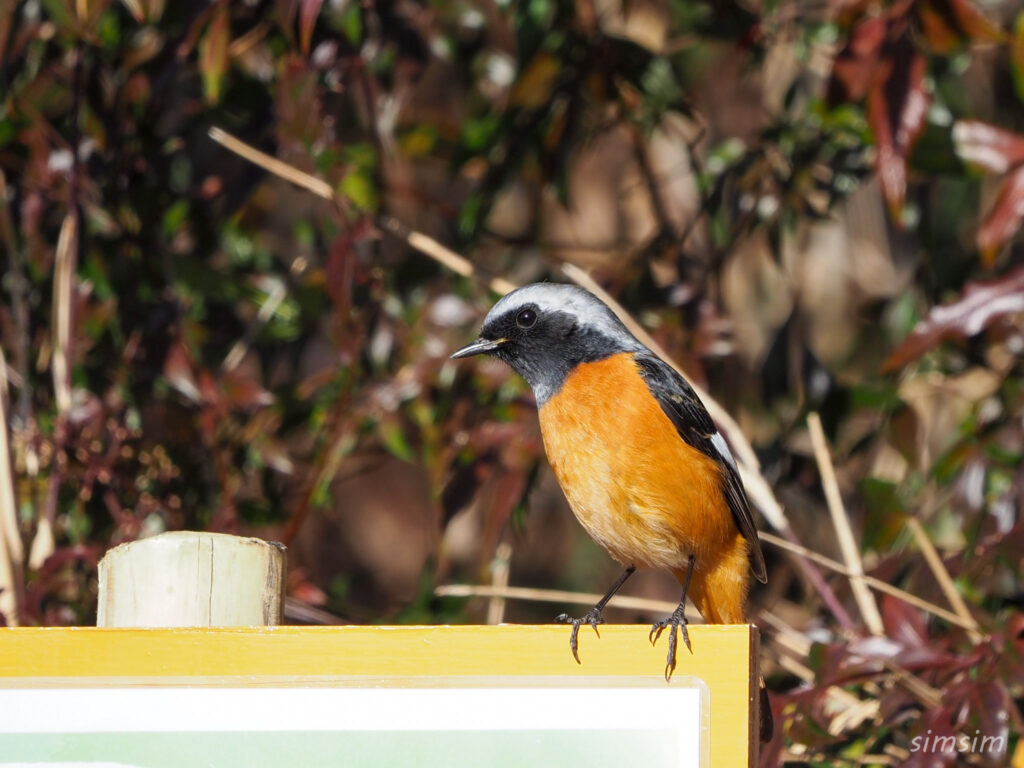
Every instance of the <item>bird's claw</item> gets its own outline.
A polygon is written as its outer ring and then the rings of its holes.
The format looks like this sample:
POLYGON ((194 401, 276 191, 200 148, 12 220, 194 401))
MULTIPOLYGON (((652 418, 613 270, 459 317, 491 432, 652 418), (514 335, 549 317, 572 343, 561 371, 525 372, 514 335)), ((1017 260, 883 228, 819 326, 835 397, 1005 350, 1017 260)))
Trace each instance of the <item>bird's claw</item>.
POLYGON ((688 650, 692 653, 692 648, 688 634, 685 613, 682 604, 670 616, 654 623, 649 634, 649 639, 653 646, 660 637, 665 628, 670 628, 669 644, 665 674, 666 683, 670 679, 676 667, 677 629, 678 629, 688 650))
POLYGON ((604 623, 604 619, 600 610, 595 607, 582 617, 577 618, 571 617, 565 613, 561 614, 555 618, 555 623, 565 623, 573 625, 570 637, 570 648, 573 656, 577 663, 582 664, 578 654, 578 635, 580 627, 584 624, 588 624, 594 629, 595 633, 599 637, 598 625, 604 623))

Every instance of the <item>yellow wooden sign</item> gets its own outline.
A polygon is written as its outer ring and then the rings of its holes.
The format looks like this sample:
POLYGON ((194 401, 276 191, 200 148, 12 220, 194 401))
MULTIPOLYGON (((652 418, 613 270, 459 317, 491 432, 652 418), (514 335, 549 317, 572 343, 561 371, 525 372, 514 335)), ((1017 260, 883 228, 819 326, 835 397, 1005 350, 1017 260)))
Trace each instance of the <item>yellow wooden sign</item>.
POLYGON ((526 765, 583 761, 590 766, 634 764, 733 768, 756 764, 757 630, 746 626, 692 626, 689 631, 694 653, 681 648, 672 681, 663 680, 664 640, 653 648, 641 626, 609 625, 581 634, 581 666, 570 657, 565 626, 293 627, 202 629, 0 629, 0 765, 211 765, 526 765))

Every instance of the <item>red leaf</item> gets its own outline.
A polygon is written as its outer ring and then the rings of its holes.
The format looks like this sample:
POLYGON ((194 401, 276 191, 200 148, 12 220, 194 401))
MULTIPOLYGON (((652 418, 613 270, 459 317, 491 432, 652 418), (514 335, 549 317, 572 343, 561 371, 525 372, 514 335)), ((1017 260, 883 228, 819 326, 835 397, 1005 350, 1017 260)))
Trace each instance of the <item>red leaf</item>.
POLYGON ((176 341, 170 345, 164 361, 163 373, 172 387, 187 398, 195 403, 199 402, 201 397, 195 376, 194 364, 191 355, 182 341, 176 341))
POLYGON ((833 65, 831 92, 839 85, 845 90, 844 99, 852 101, 860 101, 866 94, 874 71, 877 65, 882 45, 886 36, 887 25, 884 19, 877 17, 869 17, 858 23, 852 31, 846 45, 837 56, 833 65))
POLYGON ((300 43, 303 54, 308 55, 310 51, 312 36, 317 18, 324 0, 301 0, 301 4, 299 16, 300 34, 300 43))
POLYGON ((229 7, 226 2, 219 2, 214 10, 212 20, 199 44, 199 69, 202 76, 205 97, 208 104, 219 103, 224 76, 227 71, 230 36, 230 22, 229 7))
POLYGON ((898 221, 904 203, 906 191, 907 161, 914 144, 924 128, 931 97, 925 86, 926 60, 914 47, 909 35, 904 35, 891 45, 887 45, 883 62, 867 95, 866 105, 868 121, 874 133, 876 145, 876 169, 884 196, 894 219, 898 221))
POLYGON ((889 207, 891 216, 896 219, 903 206, 906 188, 906 161, 897 148, 893 134, 889 110, 884 91, 883 83, 879 83, 868 92, 866 104, 868 121, 874 134, 876 149, 876 170, 884 197, 889 207))
POLYGON ((989 747, 985 749, 986 759, 993 765, 1004 764, 1009 740, 1009 725, 1011 721, 1010 711, 1014 705, 1002 681, 992 680, 972 685, 970 706, 972 714, 977 718, 978 727, 975 731, 973 743, 974 748, 980 743, 989 747))
POLYGON ((932 97, 926 88, 925 78, 927 71, 927 64, 923 55, 916 53, 911 63, 907 85, 903 100, 896 136, 896 144, 906 159, 924 128, 932 97))
POLYGON ((1004 130, 993 125, 979 121, 963 120, 955 124, 953 130, 953 140, 956 153, 965 163, 991 173, 1004 173, 1014 166, 1024 162, 1024 136, 1004 130))
POLYGON ((222 382, 225 397, 232 406, 247 410, 272 404, 274 400, 273 395, 261 386, 254 376, 240 368, 236 368, 225 373, 222 382))
POLYGON ((918 323, 910 335, 894 350, 883 364, 882 371, 889 372, 899 369, 949 339, 966 339, 976 335, 1008 315, 1024 312, 1024 267, 1020 267, 995 281, 968 284, 961 296, 954 302, 933 308, 926 319, 918 323))
POLYGON ((982 256, 982 263, 987 267, 991 266, 999 250, 1019 229, 1024 218, 1024 166, 1018 166, 1004 182, 994 205, 977 233, 976 242, 982 256))

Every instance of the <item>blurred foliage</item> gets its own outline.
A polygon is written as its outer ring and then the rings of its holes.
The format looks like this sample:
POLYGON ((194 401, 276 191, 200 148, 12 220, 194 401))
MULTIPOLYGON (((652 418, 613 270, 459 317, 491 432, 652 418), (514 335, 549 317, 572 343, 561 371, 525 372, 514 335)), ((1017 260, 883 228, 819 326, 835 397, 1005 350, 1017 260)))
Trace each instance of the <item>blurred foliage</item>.
MULTIPOLYGON (((769 550, 771 583, 753 602, 765 611, 766 664, 781 726, 763 761, 833 765, 1004 765, 1019 741, 1024 683, 1022 448, 1024 444, 1024 272, 1019 231, 1024 215, 1024 13, 1010 2, 915 0, 745 4, 676 0, 333 1, 0 0, 0 250, 3 254, 2 377, 15 488, 0 503, 7 621, 51 625, 94 621, 97 561, 109 546, 168 529, 196 528, 284 538, 292 547, 291 615, 309 620, 482 621, 483 602, 434 598, 437 583, 487 580, 499 543, 513 543, 513 582, 600 591, 610 566, 572 524, 546 469, 531 399, 524 385, 499 365, 449 363, 493 298, 388 234, 384 214, 463 250, 481 272, 521 281, 559 276, 563 260, 587 266, 742 423, 802 543, 828 555, 836 550, 804 420, 820 410, 869 574, 943 608, 949 604, 904 520, 923 522, 979 633, 886 595, 880 602, 885 634, 873 636, 859 618, 845 576, 825 574, 853 620, 836 615, 792 562, 769 550), (338 199, 328 203, 260 170, 208 138, 214 126, 330 185, 338 199), (980 733, 1002 739, 986 751, 917 749, 915 737, 980 733)), ((515 619, 546 620, 558 610, 510 604, 515 619)), ((672 586, 638 579, 637 587, 674 600, 672 586)))

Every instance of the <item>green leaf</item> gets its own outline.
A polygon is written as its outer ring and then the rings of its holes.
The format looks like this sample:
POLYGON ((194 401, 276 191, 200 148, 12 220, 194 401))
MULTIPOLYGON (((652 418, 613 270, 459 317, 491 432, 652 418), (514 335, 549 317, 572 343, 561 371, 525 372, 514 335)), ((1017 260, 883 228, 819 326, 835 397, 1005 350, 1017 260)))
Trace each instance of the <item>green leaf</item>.
POLYGON ((1020 11, 1016 18, 1010 43, 1010 52, 1011 68, 1015 89, 1019 100, 1024 102, 1024 11, 1020 11))
POLYGON ((472 153, 479 153, 492 143, 500 126, 500 116, 495 113, 490 113, 484 117, 467 121, 463 129, 463 144, 465 149, 472 153))
POLYGON ((339 186, 339 191, 348 199, 359 208, 368 211, 375 211, 379 203, 378 194, 372 179, 365 171, 354 167, 346 173, 339 186))
POLYGON ((360 5, 352 1, 347 6, 340 18, 337 26, 342 33, 353 46, 358 46, 361 42, 363 31, 363 26, 360 5))
POLYGON ((398 458, 407 461, 412 461, 414 457, 413 451, 405 437, 397 421, 390 421, 392 422, 380 425, 380 435, 387 450, 398 458))

